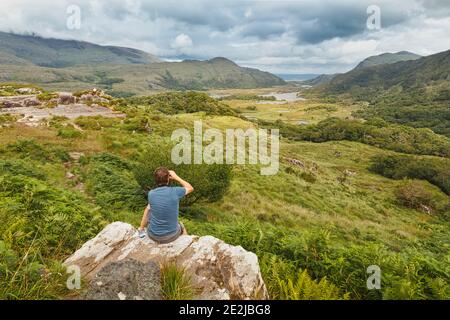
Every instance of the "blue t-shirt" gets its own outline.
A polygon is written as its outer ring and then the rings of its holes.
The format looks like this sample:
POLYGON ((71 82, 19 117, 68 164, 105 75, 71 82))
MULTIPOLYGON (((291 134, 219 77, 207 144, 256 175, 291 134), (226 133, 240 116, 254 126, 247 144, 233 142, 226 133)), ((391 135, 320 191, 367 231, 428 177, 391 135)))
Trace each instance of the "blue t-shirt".
POLYGON ((162 186, 164 187, 159 187, 152 190, 148 193, 148 201, 150 205, 150 219, 148 227, 148 231, 152 234, 158 236, 164 236, 174 234, 179 231, 178 215, 179 213, 179 205, 180 199, 186 195, 186 189, 183 187, 176 187, 162 186))

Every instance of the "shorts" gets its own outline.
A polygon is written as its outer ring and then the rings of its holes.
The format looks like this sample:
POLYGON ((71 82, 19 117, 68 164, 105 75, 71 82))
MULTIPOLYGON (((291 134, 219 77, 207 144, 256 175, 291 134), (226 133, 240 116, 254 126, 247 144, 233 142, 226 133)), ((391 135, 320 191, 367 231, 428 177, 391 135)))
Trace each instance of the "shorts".
POLYGON ((151 234, 149 230, 148 233, 149 238, 156 242, 160 244, 166 244, 175 241, 181 235, 182 235, 185 229, 184 225, 180 222, 179 223, 179 227, 177 231, 173 234, 171 234, 163 236, 159 236, 151 234))

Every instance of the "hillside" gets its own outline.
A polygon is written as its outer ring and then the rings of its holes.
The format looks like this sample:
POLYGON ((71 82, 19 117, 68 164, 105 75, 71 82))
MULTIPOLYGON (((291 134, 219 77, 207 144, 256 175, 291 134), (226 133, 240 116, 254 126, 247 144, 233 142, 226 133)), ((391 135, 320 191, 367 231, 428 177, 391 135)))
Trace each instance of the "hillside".
POLYGON ((254 69, 241 67, 229 60, 221 58, 217 58, 205 61, 191 61, 155 63, 147 65, 104 65, 67 68, 47 68, 32 66, 27 67, 8 65, 0 65, 0 82, 7 82, 12 81, 26 83, 35 83, 49 90, 74 91, 96 87, 106 90, 111 94, 117 96, 143 95, 167 89, 186 90, 204 90, 214 88, 248 88, 267 87, 286 84, 283 80, 269 73, 254 69))
MULTIPOLYGON (((204 61, 198 61, 188 60, 180 62, 156 64, 149 67, 144 68, 144 70, 151 68, 156 76, 156 80, 165 88, 183 90, 203 90, 213 88, 248 88, 267 87, 286 84, 283 80, 270 73, 251 68, 240 67, 235 63, 228 59, 221 57, 217 57, 212 59, 204 61)), ((140 75, 144 78, 145 74, 140 75)))
POLYGON ((385 53, 378 55, 369 57, 365 59, 358 64, 355 69, 357 69, 379 65, 386 64, 390 64, 402 61, 416 60, 422 57, 422 56, 406 51, 403 51, 395 53, 385 53))
MULTIPOLYGON (((369 57, 360 62, 354 69, 355 70, 371 67, 384 64, 390 64, 398 62, 403 61, 415 60, 421 58, 422 56, 409 52, 405 51, 394 53, 382 53, 384 54, 369 57)), ((305 80, 304 84, 315 86, 324 85, 330 83, 334 78, 341 74, 321 74, 311 79, 305 80)))
POLYGON ((147 64, 161 61, 159 58, 143 51, 131 48, 112 46, 103 46, 83 41, 53 39, 30 35, 22 35, 0 32, 0 63, 5 64, 18 64, 25 63, 43 67, 62 68, 83 65, 90 65, 106 63, 113 64, 147 64))
POLYGON ((35 83, 49 90, 74 91, 96 87, 107 90, 111 94, 118 96, 129 96, 139 94, 146 94, 166 89, 187 90, 204 90, 212 88, 248 88, 267 87, 286 84, 284 80, 270 73, 250 68, 241 67, 226 58, 219 57, 204 61, 188 60, 180 62, 164 62, 149 54, 136 49, 108 46, 101 46, 85 42, 68 40, 46 39, 33 36, 22 36, 0 32, 0 82, 6 82, 35 83))
POLYGON ((369 102, 370 106, 358 114, 366 118, 380 117, 388 121, 405 124, 415 127, 427 127, 438 133, 450 135, 450 111, 448 107, 450 98, 450 50, 414 60, 363 68, 358 68, 336 77, 327 85, 319 90, 326 95, 335 94, 348 94, 356 99, 369 102))
POLYGON ((312 79, 307 80, 303 82, 304 84, 314 86, 322 85, 327 84, 339 74, 322 74, 312 79))
POLYGON ((386 90, 397 85, 403 88, 414 88, 430 86, 436 86, 440 84, 447 84, 450 80, 450 50, 411 61, 404 61, 391 64, 380 65, 364 68, 357 68, 336 77, 331 81, 327 89, 332 92, 341 93, 356 87, 373 92, 380 90, 386 90))

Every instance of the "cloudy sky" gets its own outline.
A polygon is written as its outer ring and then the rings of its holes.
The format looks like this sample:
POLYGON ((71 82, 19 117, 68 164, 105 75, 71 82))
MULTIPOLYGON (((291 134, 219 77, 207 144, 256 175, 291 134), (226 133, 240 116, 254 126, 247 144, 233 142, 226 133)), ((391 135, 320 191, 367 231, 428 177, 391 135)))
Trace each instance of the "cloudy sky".
POLYGON ((207 59, 217 56, 224 56, 244 66, 254 67, 276 73, 330 73, 347 71, 369 55, 406 50, 425 55, 450 49, 450 0, 301 0, 166 0, 162 1, 140 0, 1 0, 0 31, 23 33, 33 32, 45 37, 83 40, 106 45, 128 46, 144 50, 167 60, 196 59, 207 59), (377 13, 371 5, 379 6, 380 28, 377 27, 377 13), (77 13, 77 7, 81 16, 79 28, 74 23, 77 13))

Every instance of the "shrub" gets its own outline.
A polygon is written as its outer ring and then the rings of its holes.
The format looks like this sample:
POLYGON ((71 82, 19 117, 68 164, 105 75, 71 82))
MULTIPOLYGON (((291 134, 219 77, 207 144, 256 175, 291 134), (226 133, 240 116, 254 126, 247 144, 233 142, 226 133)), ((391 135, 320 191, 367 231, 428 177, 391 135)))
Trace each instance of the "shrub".
POLYGON ((143 106, 147 106, 155 110, 168 114, 204 112, 209 115, 236 115, 235 111, 225 104, 218 101, 210 97, 204 93, 190 91, 188 92, 177 92, 163 93, 146 97, 134 97, 126 99, 122 102, 122 105, 127 104, 143 106))
POLYGON ((317 180, 316 176, 313 173, 309 172, 302 172, 300 176, 301 176, 301 178, 307 182, 311 183, 315 183, 317 180))
MULTIPOLYGON (((3 124, 12 122, 16 122, 19 117, 16 115, 4 114, 0 114, 0 125, 3 124)), ((0 107, 1 109, 2 105, 0 102, 0 107)))
POLYGON ((126 160, 114 155, 106 153, 103 153, 88 159, 88 163, 85 167, 83 176, 86 183, 86 189, 94 198, 96 203, 102 207, 106 211, 121 209, 128 209, 136 211, 143 209, 146 204, 145 195, 136 181, 133 174, 130 170, 131 166, 126 160))
POLYGON ((401 179, 405 178, 426 180, 440 188, 445 194, 450 195, 450 172, 448 169, 450 166, 450 160, 442 158, 425 158, 403 155, 379 155, 371 158, 371 164, 369 168, 371 171, 393 179, 401 179))
POLYGON ((91 162, 100 163, 116 167, 116 168, 121 169, 129 170, 132 168, 132 164, 127 160, 117 155, 109 153, 99 153, 101 154, 96 154, 91 157, 90 160, 91 162))
POLYGON ((51 100, 52 99, 58 98, 58 95, 56 93, 52 93, 44 92, 36 96, 39 101, 47 102, 51 100))
POLYGON ((142 132, 149 132, 151 131, 150 124, 150 120, 148 116, 138 116, 136 117, 128 117, 124 120, 122 125, 120 126, 125 130, 129 131, 142 132))
POLYGON ((134 94, 136 93, 124 91, 112 90, 108 90, 107 93, 108 94, 113 97, 116 98, 128 98, 136 95, 134 94))
POLYGON ((31 138, 30 140, 19 140, 16 142, 8 144, 6 148, 9 151, 24 157, 27 157, 38 160, 49 160, 50 156, 49 152, 41 145, 31 138))
POLYGON ((41 180, 45 180, 46 176, 39 167, 34 164, 30 164, 30 162, 19 159, 15 159, 13 160, 10 159, 6 160, 0 160, 0 173, 2 174, 21 175, 36 178, 41 180))
POLYGON ((285 172, 289 174, 292 174, 300 178, 309 183, 314 183, 317 181, 317 177, 311 172, 305 171, 295 168, 291 166, 287 166, 285 169, 285 172))
POLYGON ((305 126, 298 126, 277 121, 273 123, 260 120, 260 124, 264 126, 278 126, 281 134, 290 139, 316 142, 337 141, 342 140, 355 141, 399 152, 413 154, 432 155, 446 157, 450 157, 450 139, 446 137, 433 133, 430 129, 419 129, 398 125, 392 125, 377 119, 365 123, 358 120, 347 120, 336 118, 329 118, 316 124, 305 126))
POLYGON ((43 119, 42 122, 49 125, 50 127, 59 129, 66 125, 67 121, 69 120, 67 117, 63 116, 54 116, 49 119, 43 119))
POLYGON ((78 138, 83 137, 83 133, 72 126, 68 126, 70 125, 63 127, 58 130, 58 136, 65 139, 74 139, 78 138))
POLYGON ((214 202, 220 200, 224 195, 230 184, 232 167, 224 164, 188 164, 174 165, 170 157, 172 144, 161 141, 153 141, 152 146, 142 153, 137 161, 138 162, 133 170, 137 181, 143 190, 147 192, 155 186, 153 174, 156 168, 163 166, 176 171, 178 175, 192 184, 196 191, 182 200, 181 205, 186 206, 191 205, 198 201, 214 202))
POLYGON ((58 147, 50 147, 44 146, 32 139, 27 139, 23 140, 19 140, 6 146, 6 151, 13 155, 14 157, 18 157, 24 159, 31 159, 40 161, 44 162, 48 161, 53 162, 63 161, 67 161, 70 159, 69 154, 65 150, 58 147))
POLYGON ((416 128, 429 128, 435 132, 450 137, 450 111, 448 107, 448 89, 444 88, 437 90, 430 90, 430 87, 426 87, 406 88, 403 86, 396 86, 380 95, 376 90, 371 93, 367 92, 361 93, 360 100, 368 100, 371 104, 353 113, 356 115, 368 119, 375 117, 382 118, 388 122, 406 125, 416 128))
POLYGON ((396 198, 400 204, 406 207, 416 209, 423 209, 424 206, 429 207, 431 206, 432 194, 425 189, 422 184, 416 181, 410 180, 405 180, 403 184, 398 187, 395 194, 396 198))

